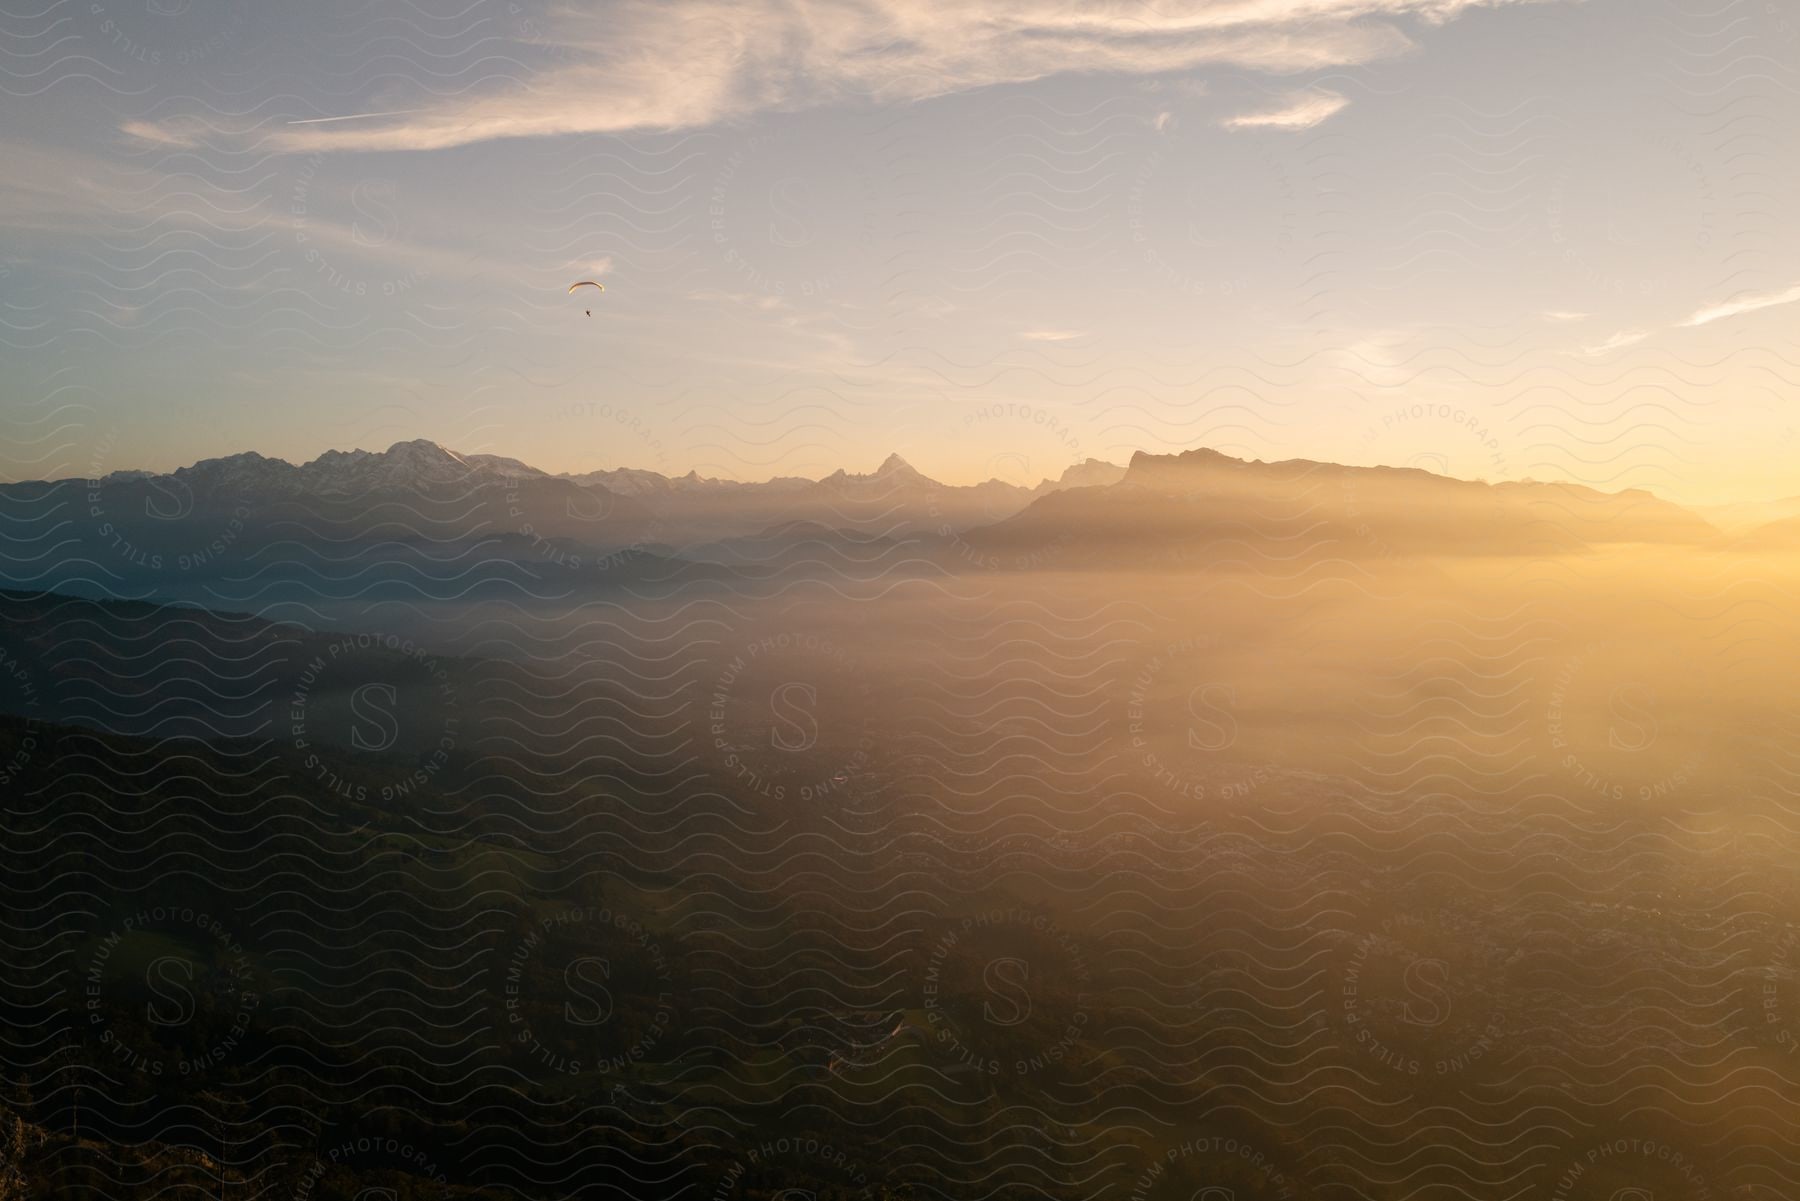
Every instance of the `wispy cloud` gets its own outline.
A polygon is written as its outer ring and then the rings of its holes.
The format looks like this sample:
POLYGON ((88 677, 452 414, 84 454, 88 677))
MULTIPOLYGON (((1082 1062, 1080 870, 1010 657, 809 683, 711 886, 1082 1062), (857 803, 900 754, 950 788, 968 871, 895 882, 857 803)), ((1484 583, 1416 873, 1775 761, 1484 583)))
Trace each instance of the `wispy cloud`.
MULTIPOLYGON (((91 232, 98 223, 116 221, 121 212, 129 217, 161 219, 171 206, 153 186, 155 179, 98 156, 69 149, 0 137, 0 159, 9 164, 0 177, 0 225, 18 231, 63 232, 91 232)), ((193 190, 214 201, 216 190, 199 183, 193 190)))
POLYGON ((1684 327, 1697 327, 1728 318, 1772 307, 1800 302, 1800 284, 1782 291, 1752 295, 1702 308, 1680 323, 1684 327))
POLYGON ((1287 94, 1271 107, 1222 119, 1220 124, 1229 129, 1268 128, 1287 130, 1305 130, 1319 125, 1346 107, 1350 101, 1340 95, 1321 88, 1287 94))
MULTIPOLYGON (((18 170, 0 174, 0 227, 52 235, 87 237, 154 225, 161 238, 183 231, 208 237, 294 231, 294 213, 288 206, 247 186, 210 180, 192 171, 170 173, 155 167, 125 165, 85 153, 0 138, 0 159, 18 170)), ((317 196, 335 195, 344 218, 333 220, 320 211, 307 214, 304 232, 307 245, 341 255, 340 263, 387 264, 396 274, 410 271, 465 278, 479 276, 497 284, 516 285, 522 283, 518 263, 422 238, 372 238, 350 217, 350 192, 318 186, 317 196)), ((441 226, 428 200, 413 204, 424 228, 441 226)), ((585 264, 597 275, 611 268, 611 259, 603 256, 585 264)))
MULTIPOLYGON (((506 138, 705 126, 759 112, 850 102, 902 102, 1071 73, 1111 73, 1153 78, 1220 66, 1284 74, 1369 63, 1413 48, 1403 21, 1443 22, 1473 8, 1558 0, 1116 0, 1076 5, 1063 0, 994 0, 948 5, 939 0, 620 0, 599 6, 563 6, 544 25, 543 42, 558 46, 563 63, 533 77, 528 86, 457 96, 418 111, 279 127, 272 140, 286 150, 425 150, 506 138)), ((1343 99, 1310 92, 1304 104, 1238 122, 1301 129, 1342 108, 1343 99)), ((138 136, 165 139, 185 137, 178 122, 134 124, 138 136)))
MULTIPOLYGON (((1800 284, 1780 291, 1747 295, 1731 300, 1704 306, 1676 324, 1675 328, 1692 328, 1766 309, 1800 302, 1800 284)), ((1590 355, 1598 355, 1642 342, 1650 336, 1650 330, 1625 330, 1615 334, 1601 343, 1583 348, 1583 352, 1590 355)))
POLYGON ((1561 323, 1573 323, 1587 320, 1593 315, 1585 312, 1558 310, 1548 310, 1541 314, 1544 320, 1561 323))
POLYGON ((1418 355, 1416 344, 1417 332, 1404 329, 1372 329, 1334 351, 1332 356, 1341 367, 1367 383, 1383 387, 1397 387, 1413 381, 1419 373, 1414 361, 1418 355))
POLYGON ((1602 342, 1582 348, 1587 355, 1598 356, 1637 344, 1649 337, 1649 332, 1641 330, 1628 330, 1617 332, 1602 342))
POLYGON ((1084 331, 1064 330, 1031 330, 1019 332, 1018 337, 1029 341, 1048 342, 1058 342, 1071 340, 1084 336, 1084 331))

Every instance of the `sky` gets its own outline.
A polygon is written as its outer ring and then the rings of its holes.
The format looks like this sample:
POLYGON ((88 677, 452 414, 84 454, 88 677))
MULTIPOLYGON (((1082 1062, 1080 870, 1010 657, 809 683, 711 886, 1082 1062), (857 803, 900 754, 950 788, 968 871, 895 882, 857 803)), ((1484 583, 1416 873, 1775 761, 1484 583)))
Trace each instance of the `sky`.
POLYGON ((464 0, 268 5, 246 0, 42 0, 0 12, 0 338, 5 342, 0 475, 21 480, 170 467, 247 449, 291 460, 419 437, 560 472, 627 466, 744 479, 871 470, 891 451, 946 482, 1053 477, 1080 460, 1211 447, 1244 457, 1419 466, 1472 479, 1561 479, 1709 504, 1797 495, 1794 397, 1800 361, 1800 9, 1764 0, 1087 0, 883 0, 606 3, 464 0))

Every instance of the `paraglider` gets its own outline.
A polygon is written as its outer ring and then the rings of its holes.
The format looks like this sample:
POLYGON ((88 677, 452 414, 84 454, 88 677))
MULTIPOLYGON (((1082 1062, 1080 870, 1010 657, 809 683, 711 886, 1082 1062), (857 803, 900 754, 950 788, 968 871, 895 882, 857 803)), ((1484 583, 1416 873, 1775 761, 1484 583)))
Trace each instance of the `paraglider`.
MULTIPOLYGON (((605 290, 603 285, 595 281, 588 280, 586 281, 578 281, 570 285, 567 290, 567 294, 573 294, 578 288, 585 287, 592 287, 601 292, 605 290)), ((583 310, 587 316, 591 317, 591 310, 583 310)))

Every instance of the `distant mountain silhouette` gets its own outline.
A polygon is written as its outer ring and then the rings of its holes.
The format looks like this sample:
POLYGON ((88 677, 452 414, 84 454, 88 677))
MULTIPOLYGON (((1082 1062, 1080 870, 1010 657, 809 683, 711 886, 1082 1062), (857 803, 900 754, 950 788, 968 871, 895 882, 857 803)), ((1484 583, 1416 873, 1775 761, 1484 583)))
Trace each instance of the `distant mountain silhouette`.
POLYGON ((890 454, 872 473, 859 474, 840 469, 816 481, 782 476, 758 484, 711 479, 693 472, 677 478, 630 468, 564 477, 586 483, 598 483, 638 499, 652 509, 669 540, 678 544, 759 533, 772 527, 806 523, 888 537, 940 532, 1001 520, 1021 510, 1035 498, 1067 487, 1116 482, 1125 468, 1091 459, 1067 469, 1058 480, 1045 479, 1032 488, 994 478, 974 485, 948 485, 927 477, 898 454, 890 454))
POLYGON ((129 558, 145 560, 197 555, 217 540, 221 558, 245 539, 245 525, 295 520, 321 537, 340 539, 384 538, 433 542, 508 534, 561 542, 598 554, 638 544, 679 544, 756 533, 777 525, 804 521, 892 537, 1001 520, 1039 496, 1070 486, 1115 481, 1125 468, 1091 459, 1031 488, 994 479, 970 486, 945 485, 922 474, 898 454, 890 454, 872 474, 839 470, 817 481, 783 476, 761 482, 740 482, 625 468, 556 476, 509 457, 459 453, 423 438, 395 443, 384 452, 331 450, 300 466, 252 452, 202 461, 167 473, 118 470, 98 480, 64 480, 0 485, 0 499, 40 506, 61 506, 69 516, 87 515, 98 537, 113 539, 129 558))
MULTIPOLYGON (((958 487, 932 480, 894 453, 868 474, 839 470, 816 481, 784 476, 755 484, 624 468, 561 477, 501 456, 461 454, 423 439, 377 451, 331 451, 299 466, 253 453, 208 460, 168 473, 118 472, 103 478, 0 486, 0 506, 24 537, 74 539, 49 573, 34 560, 10 559, 7 578, 16 585, 215 601, 204 580, 231 579, 244 606, 375 596, 462 599, 541 593, 546 571, 571 588, 603 572, 608 586, 667 573, 670 558, 698 559, 694 569, 766 575, 824 555, 851 571, 935 563, 949 570, 1034 566, 1192 568, 1325 557, 1356 561, 1390 557, 1566 554, 1614 543, 1694 544, 1718 540, 1717 531, 1693 513, 1637 489, 1612 494, 1573 484, 1462 481, 1414 468, 1356 467, 1306 460, 1253 462, 1204 448, 1166 456, 1138 452, 1126 468, 1090 459, 1032 487, 996 480, 958 487)), ((1788 532, 1774 527, 1767 538, 1785 544, 1788 532)))
POLYGON ((461 455, 428 440, 417 439, 396 443, 383 452, 331 450, 300 466, 252 452, 201 461, 161 476, 141 471, 114 472, 100 482, 107 484, 163 479, 183 482, 198 491, 226 490, 244 493, 270 494, 363 495, 395 490, 413 491, 442 487, 469 487, 519 476, 542 476, 542 472, 511 459, 487 455, 461 455))
POLYGON ((1792 517, 1771 521, 1739 534, 1732 543, 1735 548, 1748 551, 1791 551, 1800 548, 1800 517, 1792 517))
POLYGON ((1786 539, 1779 528, 1800 521, 1800 497, 1789 497, 1771 501, 1697 507, 1694 511, 1714 525, 1728 533, 1746 535, 1753 539, 1759 537, 1764 530, 1771 531, 1778 539, 1786 539))
POLYGON ((1171 455, 1135 454, 1121 482, 1108 487, 1077 487, 1040 498, 1015 517, 966 534, 966 540, 995 561, 1036 562, 1053 551, 1070 564, 1089 566, 1208 566, 1228 560, 1285 559, 1312 554, 1356 558, 1424 555, 1565 554, 1608 543, 1697 543, 1717 537, 1711 526, 1686 510, 1637 489, 1613 494, 1562 483, 1464 481, 1414 468, 1356 467, 1303 460, 1271 462, 1241 460, 1207 448, 1171 455))
MULTIPOLYGON (((604 488, 551 477, 514 460, 484 455, 464 456, 423 439, 397 443, 384 452, 331 451, 299 466, 251 452, 205 461, 169 473, 117 472, 97 480, 69 479, 0 486, 0 506, 25 528, 59 529, 77 539, 94 581, 155 579, 172 573, 194 578, 258 568, 284 570, 319 556, 340 564, 361 558, 365 566, 421 554, 446 558, 477 544, 491 544, 495 556, 539 561, 583 551, 589 556, 651 541, 653 515, 637 501, 604 488)), ((49 583, 15 571, 14 583, 49 583)))

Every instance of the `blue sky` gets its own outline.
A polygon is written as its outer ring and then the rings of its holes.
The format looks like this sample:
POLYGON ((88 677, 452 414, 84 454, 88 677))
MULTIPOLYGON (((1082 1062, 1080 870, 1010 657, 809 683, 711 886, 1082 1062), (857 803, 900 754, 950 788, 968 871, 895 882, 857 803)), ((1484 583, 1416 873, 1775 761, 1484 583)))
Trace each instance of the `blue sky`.
POLYGON ((1548 0, 1214 0, 1204 3, 695 3, 540 5, 511 0, 274 6, 227 0, 67 0, 0 20, 0 86, 6 89, 0 290, 7 354, 7 476, 82 475, 252 449, 292 459, 419 436, 558 469, 629 466, 749 478, 871 468, 892 449, 943 479, 1052 476, 1079 459, 1212 446, 1240 455, 1412 464, 1482 478, 1566 478, 1708 502, 1800 493, 1792 473, 1800 244, 1788 215, 1800 190, 1800 19, 1780 5, 1548 0), (591 276, 608 291, 572 298, 567 283, 591 276))

